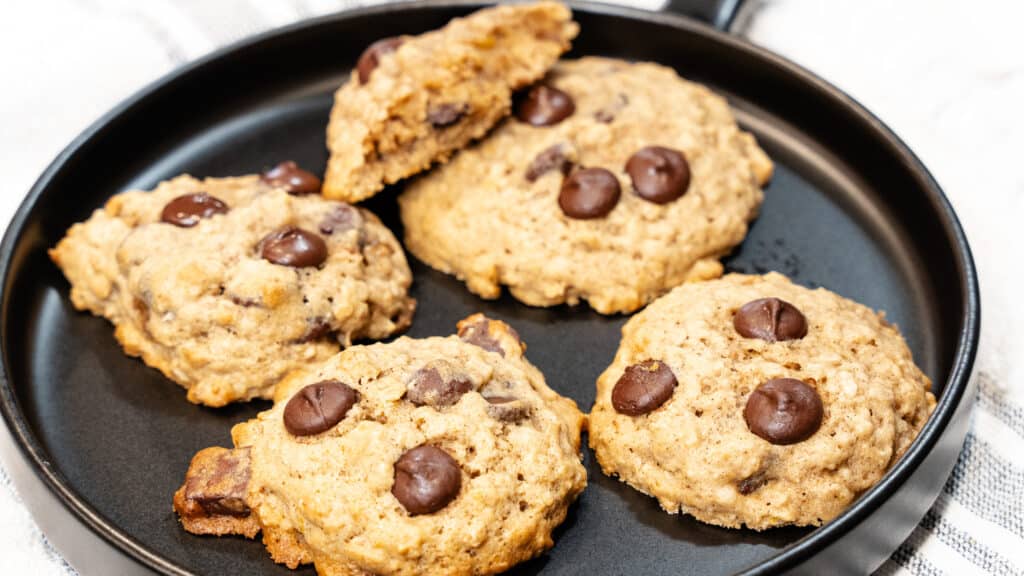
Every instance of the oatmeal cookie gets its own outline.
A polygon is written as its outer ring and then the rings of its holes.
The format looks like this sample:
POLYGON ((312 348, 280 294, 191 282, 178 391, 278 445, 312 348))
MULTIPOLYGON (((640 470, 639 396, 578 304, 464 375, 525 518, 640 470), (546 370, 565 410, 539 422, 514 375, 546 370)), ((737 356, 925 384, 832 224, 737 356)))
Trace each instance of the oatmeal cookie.
POLYGON ((417 36, 405 36, 380 40, 366 48, 347 82, 337 91, 327 130, 327 142, 330 153, 323 190, 327 197, 354 202, 370 197, 387 185, 427 169, 434 162, 445 162, 451 154, 473 140, 481 137, 509 112, 512 92, 539 79, 569 47, 578 30, 567 7, 551 2, 491 7, 452 21, 444 28, 417 36))
POLYGON ((494 574, 539 554, 553 545, 551 534, 587 482, 579 451, 582 416, 573 402, 551 391, 540 372, 525 359, 519 338, 506 324, 475 315, 459 323, 459 335, 421 339, 400 338, 392 343, 352 347, 281 386, 275 407, 232 429, 235 449, 210 448, 198 453, 173 501, 187 531, 200 534, 253 534, 248 521, 256 521, 273 560, 291 567, 313 562, 319 574, 330 576, 362 574, 494 574), (224 460, 223 466, 210 465, 211 456, 224 460))
POLYGON ((742 241, 763 200, 761 187, 771 176, 772 163, 750 135, 738 127, 725 100, 701 85, 684 80, 666 66, 594 57, 559 62, 546 79, 521 95, 515 114, 478 145, 463 151, 448 164, 408 185, 400 200, 407 249, 430 266, 464 280, 471 291, 485 298, 497 298, 504 284, 518 300, 535 307, 577 303, 584 298, 598 313, 632 312, 683 281, 719 277, 723 271, 718 259, 742 241))
POLYGON ((841 513, 857 496, 875 484, 907 449, 936 405, 929 379, 916 367, 901 334, 878 313, 824 289, 812 290, 795 285, 777 273, 761 276, 729 275, 717 280, 680 286, 632 318, 624 327, 622 342, 613 363, 598 379, 596 401, 589 419, 590 443, 603 470, 656 499, 667 512, 684 512, 713 525, 761 529, 785 525, 820 525, 841 513))
POLYGON ((49 254, 71 283, 70 297, 75 307, 108 318, 116 327, 115 335, 128 354, 141 358, 187 389, 189 401, 215 406, 256 397, 270 398, 277 382, 295 368, 329 358, 354 340, 384 338, 408 326, 416 303, 408 295, 412 277, 400 244, 371 212, 319 197, 319 180, 288 162, 260 175, 199 180, 186 175, 161 183, 152 192, 132 191, 114 196, 86 222, 74 225, 49 254))

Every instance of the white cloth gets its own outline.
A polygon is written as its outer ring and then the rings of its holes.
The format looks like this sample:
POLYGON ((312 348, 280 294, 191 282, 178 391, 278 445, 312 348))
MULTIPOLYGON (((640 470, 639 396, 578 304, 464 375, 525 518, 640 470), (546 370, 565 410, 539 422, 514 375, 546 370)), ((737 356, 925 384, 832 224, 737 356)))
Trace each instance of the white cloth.
MULTIPOLYGON (((1024 14, 1024 2, 989 0, 970 2, 913 0, 841 2, 778 0, 760 3, 739 33, 804 65, 843 88, 882 118, 918 153, 948 193, 968 233, 980 273, 984 315, 982 349, 977 362, 981 386, 978 405, 965 450, 938 503, 881 572, 923 574, 1024 574, 1024 459, 1019 448, 1024 442, 1024 308, 1012 299, 1024 286, 1016 229, 1024 217, 1024 177, 1019 167, 1024 149, 1024 115, 1014 110, 1024 102, 1024 37, 1017 28, 1024 14)), ((38 174, 76 134, 120 100, 175 67, 235 39, 285 23, 357 4, 348 0, 49 0, 9 2, 0 21, 0 126, 2 130, 0 169, 6 187, 0 195, 0 220, 4 226, 38 174)), ((66 575, 73 572, 40 532, 0 469, 0 574, 66 575)), ((631 0, 632 4, 656 8, 659 0, 631 0)))

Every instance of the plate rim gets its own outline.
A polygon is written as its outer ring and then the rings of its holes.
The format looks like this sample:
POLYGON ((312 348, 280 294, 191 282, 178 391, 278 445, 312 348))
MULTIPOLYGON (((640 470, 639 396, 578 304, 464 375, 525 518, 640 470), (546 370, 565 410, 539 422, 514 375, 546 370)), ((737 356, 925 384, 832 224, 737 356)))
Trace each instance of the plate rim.
MULTIPOLYGON (((910 478, 939 441, 963 401, 969 385, 979 345, 981 309, 978 276, 966 234, 944 191, 916 154, 887 125, 853 97, 811 71, 770 50, 686 16, 665 12, 580 0, 563 0, 572 10, 670 25, 740 52, 776 68, 857 116, 888 146, 887 154, 897 158, 915 174, 940 218, 943 231, 953 244, 955 265, 964 287, 960 297, 964 305, 962 325, 945 387, 931 416, 900 460, 870 489, 858 497, 842 514, 739 574, 749 575, 773 573, 791 568, 830 546, 870 516, 910 478)), ((39 198, 69 161, 117 119, 174 84, 223 59, 310 28, 352 18, 416 9, 482 7, 496 3, 480 0, 404 0, 376 5, 356 7, 302 20, 239 39, 172 70, 149 83, 107 111, 72 140, 45 169, 22 200, 5 230, 0 247, 0 329, 6 343, 9 276, 16 255, 15 246, 24 234, 25 222, 39 198)), ((0 412, 19 452, 50 493, 56 496, 68 512, 108 544, 147 567, 168 574, 189 576, 193 573, 142 544, 93 507, 50 462, 45 449, 30 427, 11 386, 6 344, 0 343, 0 412)))

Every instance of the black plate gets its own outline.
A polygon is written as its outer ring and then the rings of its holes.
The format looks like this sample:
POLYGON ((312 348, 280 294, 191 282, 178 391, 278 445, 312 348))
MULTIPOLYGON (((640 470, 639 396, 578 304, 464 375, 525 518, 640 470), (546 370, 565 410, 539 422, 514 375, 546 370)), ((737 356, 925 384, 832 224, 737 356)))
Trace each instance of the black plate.
MULTIPOLYGON (((478 5, 435 3, 368 8, 291 26, 229 48, 171 75, 118 108, 73 143, 42 176, 13 220, 2 245, 3 412, 19 449, 14 452, 39 478, 16 475, 30 502, 50 498, 49 505, 35 504, 43 526, 74 563, 139 568, 138 563, 169 574, 290 574, 270 561, 261 544, 239 538, 196 537, 182 531, 169 504, 193 453, 204 446, 228 444, 230 426, 269 406, 265 401, 214 410, 187 404, 181 388, 121 352, 106 321, 72 310, 66 281, 45 255, 72 223, 85 219, 111 195, 128 188, 146 188, 183 171, 202 177, 253 173, 287 158, 313 170, 325 167, 324 131, 332 94, 364 46, 381 37, 432 29, 478 5), (134 561, 114 560, 88 531, 69 528, 51 497, 56 494, 65 511, 134 561)), ((977 343, 979 315, 975 273, 962 231, 937 185, 911 153, 883 125, 843 94, 785 60, 688 19, 600 5, 578 4, 575 14, 583 29, 572 53, 656 60, 729 96, 743 125, 755 133, 778 167, 760 216, 743 245, 725 261, 730 271, 780 271, 808 286, 822 286, 886 312, 903 330, 917 361, 934 382, 939 408, 902 463, 841 517, 822 529, 726 530, 663 514, 652 500, 601 474, 587 450, 590 484, 560 530, 554 550, 514 571, 520 574, 591 574, 765 573, 788 569, 864 572, 878 565, 909 532, 934 500, 962 444, 969 407, 969 377, 977 343)), ((482 302, 459 283, 412 260, 419 310, 409 335, 449 335, 458 319, 479 310, 512 323, 529 345, 528 357, 544 371, 553 387, 589 409, 597 375, 612 359, 624 317, 601 317, 584 308, 531 309, 510 299, 482 302)), ((394 189, 367 203, 400 235, 394 189)))

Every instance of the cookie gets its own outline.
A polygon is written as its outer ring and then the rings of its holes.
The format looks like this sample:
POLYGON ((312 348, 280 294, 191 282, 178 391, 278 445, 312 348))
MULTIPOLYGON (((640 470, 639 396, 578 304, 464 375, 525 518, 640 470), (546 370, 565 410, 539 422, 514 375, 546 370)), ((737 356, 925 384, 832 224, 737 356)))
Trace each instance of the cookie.
POLYGON ((371 44, 361 56, 349 79, 336 93, 326 136, 330 154, 323 191, 327 197, 354 202, 370 197, 387 185, 427 169, 434 162, 445 162, 452 153, 488 131, 509 112, 512 92, 539 79, 569 47, 578 30, 566 6, 551 2, 491 7, 451 21, 445 28, 419 35, 383 39, 371 44))
POLYGON ((629 320, 614 361, 598 379, 596 401, 589 419, 590 443, 604 472, 657 499, 665 511, 686 513, 711 524, 760 530, 783 525, 820 525, 839 515, 857 496, 875 484, 909 447, 935 406, 929 379, 914 365, 910 351, 896 328, 883 315, 828 291, 799 287, 777 273, 760 276, 731 274, 717 280, 680 286, 629 320))
POLYGON ((232 430, 235 449, 209 448, 196 455, 173 502, 186 530, 200 534, 235 533, 253 537, 252 521, 263 531, 263 541, 275 561, 293 567, 312 562, 320 575, 381 574, 494 574, 537 555, 552 545, 551 533, 587 483, 578 448, 583 417, 573 402, 556 394, 523 355, 524 348, 513 330, 503 323, 475 315, 459 323, 459 335, 421 339, 400 338, 392 343, 350 347, 326 362, 281 384, 274 407, 232 430))
POLYGON ((717 259, 741 242, 762 201, 761 185, 769 179, 773 165, 751 136, 738 128, 726 101, 703 86, 682 79, 671 69, 654 64, 589 57, 559 62, 547 78, 521 95, 513 117, 503 123, 485 140, 459 154, 452 161, 408 185, 400 200, 407 249, 430 266, 464 280, 471 291, 485 298, 496 298, 505 284, 516 299, 533 306, 576 304, 583 298, 599 313, 632 312, 683 281, 719 277, 723 269, 717 259))
POLYGON ((116 327, 115 335, 127 354, 139 357, 187 389, 189 401, 215 406, 256 397, 270 398, 277 381, 294 369, 331 356, 355 340, 384 338, 408 326, 416 304, 407 294, 412 278, 403 251, 394 236, 368 211, 319 197, 319 179, 288 162, 260 175, 200 180, 184 175, 162 183, 151 192, 132 191, 114 196, 86 222, 76 224, 49 254, 71 283, 71 300, 75 307, 108 318, 116 327))

